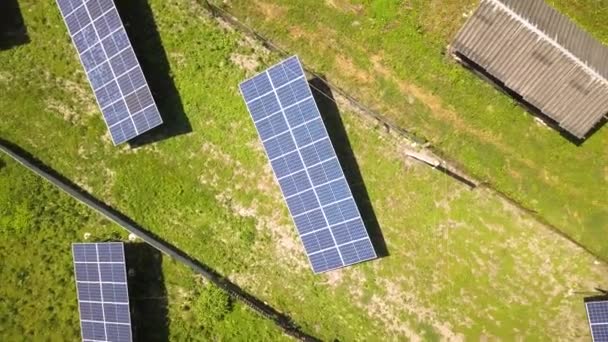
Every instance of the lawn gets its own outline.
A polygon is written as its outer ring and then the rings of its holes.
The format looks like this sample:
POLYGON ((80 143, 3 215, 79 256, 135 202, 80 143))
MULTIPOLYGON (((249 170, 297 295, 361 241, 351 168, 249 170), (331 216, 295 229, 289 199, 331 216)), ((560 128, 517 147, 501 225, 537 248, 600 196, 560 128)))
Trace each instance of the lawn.
MULTIPOLYGON (((233 0, 213 2, 227 9, 243 22, 291 53, 298 53, 307 65, 397 125, 429 141, 434 149, 481 181, 506 194, 604 259, 608 261, 608 244, 596 237, 608 235, 608 129, 601 129, 578 146, 551 129, 535 122, 534 118, 511 99, 455 62, 446 51, 451 39, 478 1, 474 0, 352 0, 320 0, 300 1, 278 0, 233 0)), ((601 40, 608 44, 608 27, 603 23, 608 14, 608 2, 595 0, 576 1, 554 0, 549 1, 601 40)))
MULTIPOLYGON (((325 340, 473 339, 490 338, 536 340, 589 338, 581 293, 608 283, 608 266, 486 189, 472 190, 435 170, 407 159, 403 153, 409 145, 351 110, 335 93, 339 105, 332 110, 332 102, 323 103, 323 115, 346 170, 355 180, 360 172, 362 182, 353 184, 357 193, 366 194, 374 213, 388 249, 389 257, 321 275, 312 274, 237 87, 240 81, 281 58, 213 19, 198 4, 183 0, 119 1, 122 14, 166 123, 163 128, 140 142, 141 147, 113 146, 54 3, 29 0, 20 2, 31 43, 0 52, 0 136, 23 147, 48 165, 153 232, 224 275, 253 294, 291 316, 306 331, 325 340)), ((174 341, 191 337, 225 339, 278 339, 283 337, 237 304, 223 317, 226 300, 183 267, 163 258, 162 266, 169 316, 168 333, 174 341), (200 310, 185 310, 184 299, 208 298, 200 310), (199 324, 200 319, 210 327, 207 336, 199 324)), ((123 233, 24 173, 18 166, 4 159, 5 165, 0 170, 2 207, 16 197, 40 207, 58 205, 62 210, 47 213, 54 226, 39 226, 21 217, 19 208, 9 210, 24 230, 36 225, 46 240, 29 233, 19 240, 10 223, 3 223, 1 230, 24 248, 7 243, 9 265, 21 266, 37 241, 61 247, 91 231, 96 239, 125 238, 123 233)), ((69 255, 54 252, 62 248, 47 248, 38 259, 56 270, 65 285, 37 280, 25 288, 19 284, 19 273, 3 265, 3 276, 11 279, 1 287, 6 292, 42 291, 37 297, 21 297, 35 311, 47 310, 46 292, 58 291, 61 298, 74 298, 69 255)), ((66 300, 60 316, 53 322, 27 315, 7 315, 0 309, 0 321, 10 329, 0 331, 1 340, 13 340, 22 328, 74 337, 78 333, 75 301, 66 300)))

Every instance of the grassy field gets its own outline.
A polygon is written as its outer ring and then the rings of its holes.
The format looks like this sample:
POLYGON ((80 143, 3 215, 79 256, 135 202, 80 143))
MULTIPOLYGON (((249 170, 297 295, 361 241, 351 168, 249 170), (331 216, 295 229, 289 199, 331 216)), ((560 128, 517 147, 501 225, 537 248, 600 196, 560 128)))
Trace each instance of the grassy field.
MULTIPOLYGON (((244 22, 292 53, 298 53, 307 65, 395 123, 430 141, 446 158, 454 161, 471 174, 510 196, 608 261, 608 245, 596 237, 608 235, 608 129, 601 129, 579 146, 572 143, 555 131, 539 124, 511 99, 455 62, 446 52, 446 46, 479 0, 375 0, 371 1, 325 0, 296 1, 282 0, 233 0, 214 2, 223 6, 244 22)), ((608 1, 571 1, 549 1, 608 44, 608 27, 602 23, 608 15, 608 1)))
MULTIPOLYGON (((473 191, 434 170, 404 157, 407 145, 339 104, 339 113, 323 110, 332 138, 343 135, 347 140, 333 142, 345 161, 352 147, 353 156, 346 173, 360 173, 364 184, 354 184, 360 194, 366 191, 388 248, 389 257, 318 276, 312 275, 249 117, 236 89, 240 80, 280 59, 214 20, 199 6, 186 0, 119 1, 138 54, 167 124, 145 141, 158 141, 135 148, 112 145, 54 2, 20 1, 31 42, 0 53, 0 136, 22 146, 50 166, 171 243, 235 281, 239 285, 294 318, 308 332, 327 340, 479 339, 485 337, 509 340, 588 339, 588 330, 581 293, 608 283, 608 266, 486 190, 473 191)), ((55 252, 61 248, 47 248, 31 265, 53 267, 61 277, 44 281, 35 278, 24 288, 15 269, 22 268, 38 241, 62 247, 91 230, 98 239, 125 237, 116 228, 103 222, 35 180, 9 161, 1 170, 3 208, 15 198, 29 198, 33 209, 55 205, 62 209, 47 213, 54 226, 33 225, 17 207, 9 212, 17 223, 2 223, 2 233, 20 244, 1 241, 9 267, 2 264, 3 277, 11 279, 0 288, 22 302, 15 306, 41 311, 48 308, 48 292, 61 293, 60 298, 74 298, 69 255, 55 252), (11 227, 38 228, 41 237, 30 233, 20 240, 11 227), (19 296, 26 291, 41 291, 36 297, 19 296)), ((225 315, 226 299, 170 260, 162 261, 162 272, 168 296, 169 335, 173 340, 196 338, 275 340, 283 337, 237 304, 225 315), (184 313, 184 298, 201 305, 184 313), (194 323, 201 320, 211 327, 207 333, 194 323)), ((21 330, 77 336, 75 301, 65 300, 55 321, 0 309, 1 340, 14 340, 21 330)))
MULTIPOLYGON (((71 251, 72 241, 118 241, 126 238, 126 232, 100 217, 11 160, 1 156, 0 182, 0 249, 2 255, 0 297, 0 338, 4 341, 63 341, 80 339, 80 332, 71 251)), ((136 273, 129 275, 131 308, 135 311, 132 320, 137 329, 136 335, 140 341, 170 341, 247 340, 253 338, 259 340, 283 340, 281 333, 269 322, 237 302, 233 302, 212 285, 205 283, 184 266, 162 256, 140 242, 127 244, 126 251, 130 270, 136 273)))
MULTIPOLYGON (((126 238, 126 233, 113 224, 101 218, 11 160, 0 155, 0 251, 3 257, 0 274, 3 280, 0 292, 0 339, 4 341, 42 340, 77 340, 80 336, 76 291, 72 271, 71 243, 79 241, 118 241, 126 238), (91 235, 85 240, 85 234, 91 235)), ((227 340, 282 340, 286 338, 272 324, 237 302, 233 302, 216 288, 204 282, 184 266, 162 256, 140 242, 127 244, 126 255, 132 273, 129 277, 131 307, 134 312, 132 319, 138 339, 142 341, 227 340)))

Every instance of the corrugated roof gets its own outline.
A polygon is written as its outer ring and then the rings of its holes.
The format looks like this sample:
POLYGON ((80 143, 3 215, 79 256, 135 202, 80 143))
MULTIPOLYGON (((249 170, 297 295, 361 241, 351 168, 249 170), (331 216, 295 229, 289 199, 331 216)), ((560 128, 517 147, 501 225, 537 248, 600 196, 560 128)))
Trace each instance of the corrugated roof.
POLYGON ((541 0, 482 0, 479 6, 456 36, 452 44, 452 49, 479 65, 549 117, 558 122, 560 126, 578 138, 583 138, 608 111, 608 48, 582 30, 574 23, 541 0))
POLYGON ((581 28, 568 18, 546 3, 542 0, 494 0, 494 2, 500 3, 521 17, 546 35, 550 39, 554 40, 556 44, 568 51, 581 63, 586 65, 604 78, 608 80, 608 46, 603 44, 581 28))

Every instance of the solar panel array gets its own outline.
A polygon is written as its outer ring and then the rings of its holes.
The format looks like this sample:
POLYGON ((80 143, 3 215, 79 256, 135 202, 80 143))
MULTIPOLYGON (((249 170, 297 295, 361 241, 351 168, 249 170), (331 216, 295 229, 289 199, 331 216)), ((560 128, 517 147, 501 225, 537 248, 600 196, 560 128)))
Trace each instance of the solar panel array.
POLYGON ((592 336, 592 340, 595 342, 608 342, 608 298, 607 300, 595 301, 590 301, 585 303, 592 336))
POLYGON ((112 341, 121 342, 132 341, 128 291, 125 264, 123 243, 74 243, 72 247, 82 334, 83 341, 112 341))
POLYGON ((91 85, 113 141, 115 145, 125 142, 163 123, 156 105, 128 38, 117 10, 112 0, 56 0, 91 85))
POLYGON ((338 160, 306 79, 299 59, 295 55, 240 84, 241 92, 267 154, 269 160, 305 249, 314 272, 317 273, 376 258, 376 254, 338 160))

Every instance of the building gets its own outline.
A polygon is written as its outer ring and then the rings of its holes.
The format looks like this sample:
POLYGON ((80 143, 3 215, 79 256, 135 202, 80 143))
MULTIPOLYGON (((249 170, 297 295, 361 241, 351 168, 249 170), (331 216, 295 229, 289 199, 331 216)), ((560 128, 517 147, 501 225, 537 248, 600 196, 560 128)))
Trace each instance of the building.
POLYGON ((452 54, 468 65, 488 75, 511 93, 516 93, 526 103, 536 108, 554 125, 578 139, 584 139, 603 119, 608 112, 608 48, 579 27, 575 23, 541 0, 481 0, 479 6, 456 35, 450 47, 452 54))

